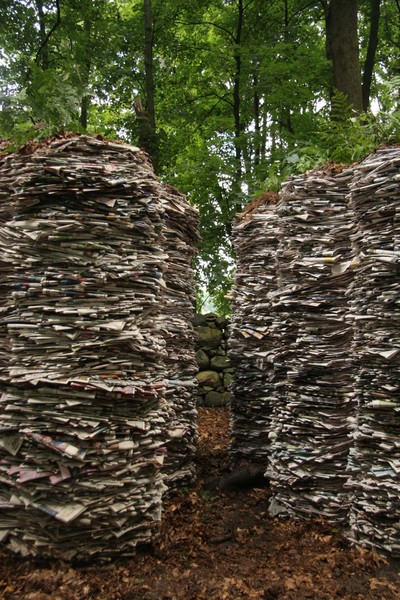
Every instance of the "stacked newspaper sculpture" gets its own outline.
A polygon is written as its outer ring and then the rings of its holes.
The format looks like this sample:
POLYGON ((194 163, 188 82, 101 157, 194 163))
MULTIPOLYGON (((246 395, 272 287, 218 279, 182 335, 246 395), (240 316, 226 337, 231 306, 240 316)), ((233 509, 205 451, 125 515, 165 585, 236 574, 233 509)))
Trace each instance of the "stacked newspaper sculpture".
POLYGON ((164 468, 168 492, 172 492, 177 486, 187 485, 194 481, 195 473, 195 445, 197 437, 195 387, 198 368, 194 348, 194 329, 192 325, 195 303, 193 271, 191 265, 198 240, 198 224, 199 219, 197 210, 190 206, 184 197, 171 187, 164 185, 159 199, 165 211, 163 227, 164 246, 167 256, 167 269, 165 275, 166 287, 164 293, 164 304, 163 309, 164 321, 162 327, 166 340, 167 356, 165 360, 167 383, 166 396, 169 410, 168 425, 167 452, 164 468))
POLYGON ((337 167, 320 169, 292 179, 285 184, 276 207, 254 206, 237 221, 234 230, 235 247, 238 254, 238 269, 235 282, 233 330, 230 342, 232 360, 236 366, 233 387, 233 454, 268 464, 266 474, 271 480, 273 496, 269 512, 276 514, 283 511, 298 516, 322 515, 332 522, 346 522, 350 508, 350 540, 400 556, 400 448, 399 435, 400 318, 397 306, 400 302, 400 198, 399 187, 400 149, 386 148, 378 151, 353 169, 344 171, 337 167), (269 433, 270 446, 264 438, 269 433))
POLYGON ((232 436, 231 451, 235 463, 243 459, 256 463, 266 464, 268 456, 270 441, 268 437, 275 391, 274 380, 275 373, 273 369, 276 332, 273 327, 274 323, 271 307, 270 295, 276 288, 276 255, 279 239, 276 231, 278 220, 276 208, 277 194, 266 193, 249 206, 236 220, 233 230, 233 242, 237 257, 237 267, 235 278, 233 301, 233 312, 229 342, 229 355, 235 370, 232 386, 231 408, 232 412, 232 436))
POLYGON ((0 167, 1 329, 3 353, 0 358, 2 396, 0 400, 0 539, 12 550, 27 555, 54 556, 66 559, 106 558, 131 554, 136 544, 150 541, 160 517, 161 501, 165 488, 160 470, 164 458, 170 410, 165 399, 166 336, 163 331, 166 257, 162 234, 165 208, 160 199, 163 191, 146 156, 135 147, 77 136, 48 142, 31 153, 8 156, 0 167))
POLYGON ((354 283, 349 291, 350 303, 350 318, 354 323, 354 354, 356 358, 356 389, 358 396, 358 412, 355 424, 355 445, 349 460, 350 486, 355 493, 350 514, 351 538, 363 545, 377 547, 399 557, 400 553, 400 316, 400 189, 399 185, 400 161, 400 148, 378 150, 355 168, 354 180, 351 186, 350 206, 353 210, 357 229, 352 239, 359 263, 354 283))
POLYGON ((346 519, 348 504, 348 493, 343 488, 346 478, 345 472, 350 441, 348 417, 353 413, 352 376, 350 355, 351 327, 345 322, 346 306, 345 292, 351 276, 351 265, 348 210, 345 198, 351 171, 335 174, 321 169, 289 180, 281 191, 278 261, 279 288, 273 300, 276 326, 281 331, 280 348, 276 355, 276 364, 281 373, 276 381, 276 402, 270 430, 271 454, 267 474, 271 481, 273 493, 272 512, 279 510, 302 516, 323 515, 329 520, 336 522, 346 519))

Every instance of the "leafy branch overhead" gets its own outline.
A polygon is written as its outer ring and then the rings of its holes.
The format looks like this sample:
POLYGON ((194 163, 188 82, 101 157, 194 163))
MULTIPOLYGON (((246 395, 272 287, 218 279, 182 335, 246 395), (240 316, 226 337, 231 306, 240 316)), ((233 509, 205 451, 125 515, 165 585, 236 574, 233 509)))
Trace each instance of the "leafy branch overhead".
POLYGON ((24 0, 4 0, 0 6, 0 134, 18 144, 28 137, 44 137, 62 129, 100 133, 111 138, 121 137, 147 149, 160 176, 178 187, 199 207, 202 217, 202 240, 198 270, 202 293, 212 294, 223 311, 233 266, 230 238, 232 218, 248 201, 269 188, 277 190, 283 178, 329 160, 354 162, 382 142, 399 140, 399 97, 397 81, 400 64, 400 13, 398 0, 271 0, 183 0, 178 3, 167 0, 24 0))

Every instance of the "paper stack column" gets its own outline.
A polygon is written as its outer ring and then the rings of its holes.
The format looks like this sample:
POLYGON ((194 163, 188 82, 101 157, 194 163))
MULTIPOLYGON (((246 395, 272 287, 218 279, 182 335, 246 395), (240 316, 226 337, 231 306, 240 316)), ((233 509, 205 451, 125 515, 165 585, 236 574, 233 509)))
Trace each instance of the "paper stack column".
POLYGON ((354 411, 350 356, 351 328, 345 320, 346 310, 345 292, 351 277, 348 207, 345 198, 351 176, 351 170, 336 174, 327 170, 317 170, 288 180, 282 188, 279 209, 280 222, 278 258, 279 289, 273 306, 277 327, 281 332, 281 346, 275 359, 282 373, 286 373, 286 379, 277 381, 276 398, 270 436, 272 440, 270 462, 266 473, 271 479, 273 498, 270 509, 273 514, 280 511, 304 517, 320 515, 336 523, 345 520, 348 508, 348 492, 342 488, 347 479, 345 471, 350 443, 348 418, 354 411))
POLYGON ((361 544, 390 552, 392 556, 400 555, 400 310, 400 148, 387 148, 378 151, 356 167, 352 184, 350 205, 353 211, 357 230, 353 237, 353 246, 359 262, 354 283, 350 291, 350 316, 353 320, 355 329, 354 352, 356 359, 356 387, 358 403, 358 412, 355 433, 355 445, 349 460, 349 468, 351 475, 350 486, 355 494, 350 514, 351 538, 361 544))
POLYGON ((267 464, 270 443, 269 439, 270 421, 274 399, 274 354, 276 349, 274 323, 271 311, 271 294, 276 288, 276 252, 279 240, 277 233, 278 218, 276 210, 277 194, 267 192, 248 207, 236 220, 233 231, 233 242, 237 257, 237 269, 234 282, 233 313, 230 338, 228 342, 229 354, 234 370, 233 374, 231 407, 232 411, 232 440, 231 451, 235 461, 245 460, 255 463, 267 464))
POLYGON ((195 307, 194 273, 192 263, 199 237, 198 232, 199 220, 198 211, 187 202, 184 196, 171 187, 164 184, 160 198, 164 211, 163 231, 164 247, 167 257, 167 269, 165 275, 165 283, 162 330, 166 339, 167 356, 165 360, 167 383, 166 395, 169 412, 167 434, 167 455, 164 467, 168 491, 193 482, 195 475, 195 454, 197 434, 197 416, 195 392, 197 383, 196 375, 198 370, 194 346, 195 333, 192 323, 195 307))
POLYGON ((0 210, 1 346, 9 349, 8 363, 2 369, 0 412, 0 539, 13 551, 27 555, 48 556, 66 559, 108 558, 131 554, 136 544, 150 541, 160 517, 162 495, 165 489, 160 472, 163 456, 167 415, 165 405, 165 341, 159 326, 163 300, 165 252, 160 241, 164 209, 160 200, 161 188, 145 155, 135 147, 77 136, 50 141, 6 158, 0 169, 0 210))

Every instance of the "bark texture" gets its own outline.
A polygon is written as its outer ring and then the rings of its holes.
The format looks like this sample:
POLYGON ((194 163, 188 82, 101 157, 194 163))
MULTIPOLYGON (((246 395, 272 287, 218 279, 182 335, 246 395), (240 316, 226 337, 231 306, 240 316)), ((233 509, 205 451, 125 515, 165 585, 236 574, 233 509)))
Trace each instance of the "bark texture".
POLYGON ((366 60, 365 58, 362 86, 362 90, 363 110, 368 110, 370 103, 370 95, 373 71, 375 63, 376 52, 378 45, 378 37, 380 17, 380 12, 381 0, 371 0, 370 27, 366 60))
POLYGON ((363 108, 361 85, 361 75, 359 55, 357 20, 357 0, 332 0, 328 3, 324 3, 326 20, 327 57, 332 61, 332 81, 333 89, 343 93, 352 107, 357 112, 362 112, 363 108))

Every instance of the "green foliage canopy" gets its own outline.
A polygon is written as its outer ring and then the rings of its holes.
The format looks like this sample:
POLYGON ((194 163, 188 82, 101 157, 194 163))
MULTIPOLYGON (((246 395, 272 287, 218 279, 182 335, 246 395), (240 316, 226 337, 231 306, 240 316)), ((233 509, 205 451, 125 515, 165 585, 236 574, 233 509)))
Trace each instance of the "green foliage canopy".
MULTIPOLYGON (((389 0, 380 0, 379 38, 371 91, 375 114, 354 115, 342 93, 331 91, 331 66, 327 57, 323 2, 300 0, 199 0, 152 0, 154 96, 159 154, 159 175, 178 187, 200 211, 202 240, 197 272, 201 294, 210 294, 221 313, 230 310, 225 297, 230 285, 234 261, 230 240, 232 220, 248 201, 266 189, 277 189, 284 178, 330 160, 350 163, 361 158, 382 141, 399 141, 400 133, 399 83, 400 69, 400 3, 389 0)), ((0 135, 18 144, 30 137, 45 137, 61 130, 88 131, 139 143, 139 125, 134 108, 135 99, 141 98, 146 107, 143 0, 3 0, 0 10, 0 135)), ((370 28, 371 0, 359 0, 358 34, 361 63, 365 60, 370 28)))

